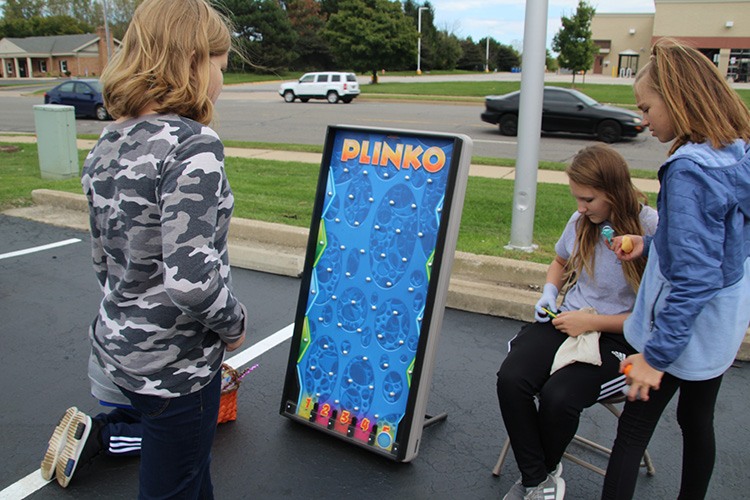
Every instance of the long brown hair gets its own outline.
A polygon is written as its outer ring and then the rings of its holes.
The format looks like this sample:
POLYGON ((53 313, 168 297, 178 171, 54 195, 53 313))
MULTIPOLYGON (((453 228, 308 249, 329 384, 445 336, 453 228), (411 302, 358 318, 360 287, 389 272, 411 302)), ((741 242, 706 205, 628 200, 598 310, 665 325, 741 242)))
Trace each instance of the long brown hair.
POLYGON ((207 125, 212 120, 214 107, 208 94, 210 75, 210 57, 225 54, 231 49, 232 43, 229 21, 203 0, 145 0, 136 10, 130 25, 122 41, 122 46, 102 74, 105 104, 110 114, 115 118, 137 116, 147 107, 155 105, 154 110, 159 113, 175 113, 207 125))
POLYGON ((635 84, 644 83, 661 96, 667 107, 676 138, 671 147, 670 154, 674 153, 678 148, 688 142, 701 143, 708 141, 715 148, 721 148, 740 138, 750 141, 750 113, 742 100, 721 75, 715 65, 704 55, 697 50, 680 43, 670 38, 662 38, 653 45, 649 63, 636 76, 635 84))
MULTIPOLYGON (((595 189, 603 193, 611 209, 609 220, 616 234, 633 234, 642 235, 643 231, 640 221, 640 214, 643 205, 647 205, 647 197, 633 185, 627 163, 620 153, 607 145, 593 145, 580 150, 566 169, 566 173, 572 182, 595 189)), ((593 272, 595 260, 595 248, 601 237, 600 227, 586 217, 580 217, 577 222, 576 231, 576 244, 565 270, 567 280, 570 285, 575 282, 583 269, 594 279, 593 272)), ((645 266, 645 259, 641 258, 622 263, 623 272, 626 280, 633 290, 637 291, 645 266)))

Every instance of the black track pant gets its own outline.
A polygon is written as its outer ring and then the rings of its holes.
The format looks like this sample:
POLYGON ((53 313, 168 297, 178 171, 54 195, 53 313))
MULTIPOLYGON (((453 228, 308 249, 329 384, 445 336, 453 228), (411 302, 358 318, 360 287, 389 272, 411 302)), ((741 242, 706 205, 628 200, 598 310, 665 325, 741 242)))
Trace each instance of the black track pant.
POLYGON ((619 363, 622 358, 635 352, 620 334, 603 333, 599 341, 602 366, 577 362, 562 368, 550 376, 549 374, 556 352, 568 336, 555 329, 551 322, 529 324, 511 341, 509 354, 498 371, 497 390, 502 416, 522 478, 523 485, 527 487, 539 485, 560 461, 565 450, 577 431, 582 410, 595 404, 598 400, 619 393, 624 385, 624 376, 619 373, 619 363))
POLYGON ((660 390, 650 390, 648 401, 627 402, 620 418, 617 435, 607 470, 602 499, 632 499, 634 492, 641 458, 664 410, 678 389, 680 391, 677 409, 677 419, 683 435, 683 453, 681 487, 678 500, 704 499, 713 470, 715 457, 714 410, 723 375, 706 381, 685 381, 665 373, 660 384, 660 390))

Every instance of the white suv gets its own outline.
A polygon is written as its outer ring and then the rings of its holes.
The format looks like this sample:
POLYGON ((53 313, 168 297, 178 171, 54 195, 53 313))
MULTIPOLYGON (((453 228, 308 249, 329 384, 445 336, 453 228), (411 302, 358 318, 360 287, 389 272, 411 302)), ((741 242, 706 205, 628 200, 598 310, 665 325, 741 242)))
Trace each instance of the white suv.
POLYGON ((279 93, 288 104, 298 98, 304 103, 311 99, 325 99, 330 103, 335 104, 340 100, 345 103, 349 103, 360 94, 359 86, 355 74, 339 72, 318 72, 305 74, 296 82, 282 83, 279 89, 279 93))

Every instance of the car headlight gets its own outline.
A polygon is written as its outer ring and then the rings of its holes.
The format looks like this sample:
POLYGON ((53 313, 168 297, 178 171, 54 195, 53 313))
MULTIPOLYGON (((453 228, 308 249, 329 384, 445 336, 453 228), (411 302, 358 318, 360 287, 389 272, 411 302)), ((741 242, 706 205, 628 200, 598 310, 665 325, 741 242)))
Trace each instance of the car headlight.
POLYGON ((641 118, 633 117, 631 120, 633 124, 638 125, 640 125, 642 122, 641 118))

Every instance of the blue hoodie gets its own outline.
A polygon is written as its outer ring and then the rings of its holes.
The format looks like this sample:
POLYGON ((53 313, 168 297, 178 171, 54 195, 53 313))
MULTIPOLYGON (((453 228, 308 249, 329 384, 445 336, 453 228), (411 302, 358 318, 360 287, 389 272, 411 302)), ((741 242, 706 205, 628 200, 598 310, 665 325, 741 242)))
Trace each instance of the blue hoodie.
POLYGON ((721 149, 714 149, 708 144, 687 143, 678 149, 659 170, 661 186, 657 201, 659 223, 648 253, 648 260, 633 312, 624 325, 625 336, 633 347, 643 353, 650 366, 685 380, 706 380, 719 376, 732 364, 750 321, 750 144, 739 140, 721 149))

